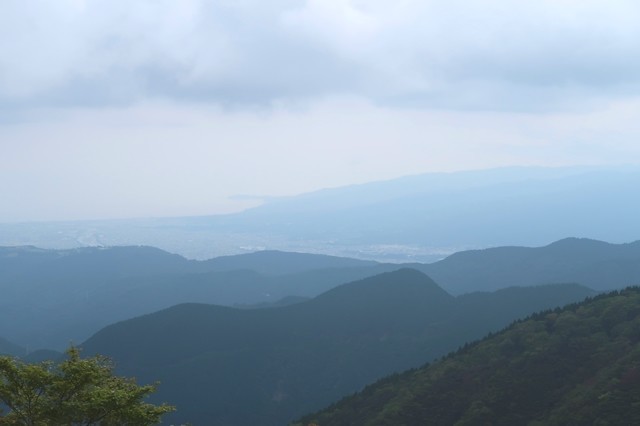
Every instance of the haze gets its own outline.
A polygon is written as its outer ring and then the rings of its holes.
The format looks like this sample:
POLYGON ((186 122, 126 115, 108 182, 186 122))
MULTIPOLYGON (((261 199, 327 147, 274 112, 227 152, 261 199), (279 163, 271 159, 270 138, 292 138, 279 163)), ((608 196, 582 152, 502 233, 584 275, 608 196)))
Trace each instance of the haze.
POLYGON ((236 211, 258 204, 263 197, 290 195, 319 189, 428 172, 479 169, 517 165, 615 165, 638 162, 640 125, 637 115, 640 105, 640 6, 630 1, 548 1, 516 4, 508 1, 260 1, 66 1, 6 1, 0 7, 0 222, 216 214, 236 211))

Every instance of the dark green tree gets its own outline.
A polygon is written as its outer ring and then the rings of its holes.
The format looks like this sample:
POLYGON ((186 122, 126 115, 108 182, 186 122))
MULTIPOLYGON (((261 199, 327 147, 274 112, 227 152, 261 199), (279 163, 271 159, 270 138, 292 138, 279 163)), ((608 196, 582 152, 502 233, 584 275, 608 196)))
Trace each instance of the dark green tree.
POLYGON ((157 405, 146 403, 145 398, 155 390, 155 385, 138 386, 133 379, 113 376, 113 365, 108 358, 101 356, 81 358, 78 348, 72 347, 67 350, 67 358, 59 364, 48 362, 29 364, 11 357, 0 357, 0 400, 4 405, 5 412, 0 413, 0 425, 52 426, 65 425, 133 425, 140 426, 157 424, 165 413, 173 411, 174 407, 165 404, 157 405))

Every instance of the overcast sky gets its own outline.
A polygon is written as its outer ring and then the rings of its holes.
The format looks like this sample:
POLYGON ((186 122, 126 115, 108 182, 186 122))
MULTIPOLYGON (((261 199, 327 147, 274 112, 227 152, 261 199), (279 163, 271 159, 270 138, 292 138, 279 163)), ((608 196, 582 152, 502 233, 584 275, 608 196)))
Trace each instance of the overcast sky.
POLYGON ((322 188, 428 172, 486 168, 509 165, 640 164, 640 3, 635 1, 545 0, 439 0, 307 0, 148 0, 1 0, 0 5, 0 222, 15 221, 210 214, 234 211, 256 202, 247 196, 289 195, 322 188))

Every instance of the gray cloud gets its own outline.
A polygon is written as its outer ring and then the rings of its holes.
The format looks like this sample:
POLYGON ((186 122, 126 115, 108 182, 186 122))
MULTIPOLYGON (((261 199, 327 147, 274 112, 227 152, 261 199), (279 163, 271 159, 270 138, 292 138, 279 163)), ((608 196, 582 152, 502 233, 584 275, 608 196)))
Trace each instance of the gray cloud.
POLYGON ((303 3, 283 0, 264 2, 255 0, 111 1, 87 0, 32 1, 10 0, 0 3, 0 105, 9 108, 41 106, 91 106, 127 104, 158 98, 237 105, 268 104, 281 100, 296 100, 335 95, 363 96, 377 103, 471 109, 541 110, 580 106, 609 97, 637 96, 640 83, 640 5, 632 1, 562 1, 516 2, 506 0, 458 1, 309 0, 303 3))

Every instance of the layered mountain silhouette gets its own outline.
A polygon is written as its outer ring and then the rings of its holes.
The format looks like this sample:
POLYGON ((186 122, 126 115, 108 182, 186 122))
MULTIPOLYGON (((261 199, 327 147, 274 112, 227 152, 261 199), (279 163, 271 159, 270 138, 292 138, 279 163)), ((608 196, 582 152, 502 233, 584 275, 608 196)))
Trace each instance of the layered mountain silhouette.
POLYGON ((569 236, 585 237, 617 243, 640 240, 640 200, 633 196, 640 185, 640 169, 636 166, 595 167, 515 167, 447 173, 430 173, 377 182, 321 190, 296 196, 267 198, 264 205, 236 214, 210 216, 54 223, 0 224, 0 244, 6 245, 18 242, 48 247, 66 247, 88 244, 114 246, 141 244, 155 246, 193 258, 203 259, 237 251, 242 247, 262 246, 292 251, 311 251, 350 257, 372 258, 381 261, 407 262, 413 260, 430 262, 441 259, 443 255, 469 248, 497 247, 506 245, 539 246, 569 236))
POLYGON ((217 258, 206 261, 194 261, 150 247, 87 248, 67 250, 45 250, 32 247, 2 247, 0 251, 0 334, 11 340, 34 349, 43 348, 64 349, 71 341, 80 342, 108 324, 185 302, 205 302, 225 305, 271 303, 288 296, 311 297, 345 282, 391 269, 387 267, 381 268, 374 262, 320 255, 269 251, 217 258))
POLYGON ((626 244, 611 244, 589 239, 567 238, 542 247, 531 248, 525 247, 504 247, 458 252, 438 262, 417 267, 439 282, 449 291, 456 294, 482 290, 490 291, 510 286, 528 286, 548 283, 569 282, 579 283, 597 290, 610 290, 640 284, 640 241, 626 244))
POLYGON ((385 378, 356 394, 299 421, 295 425, 339 426, 355 424, 362 425, 482 425, 640 425, 640 288, 636 287, 604 295, 560 309, 538 313, 526 320, 517 322, 503 331, 464 348, 433 364, 385 378))
POLYGON ((45 250, 32 247, 0 247, 0 335, 23 347, 63 350, 70 342, 81 342, 100 329, 112 323, 159 310, 181 303, 197 302, 228 306, 249 305, 268 307, 286 297, 301 298, 314 297, 341 284, 408 266, 421 271, 432 277, 448 292, 455 295, 480 291, 489 291, 514 286, 527 286, 555 283, 578 283, 597 290, 608 290, 640 283, 640 243, 612 244, 586 239, 565 239, 540 248, 509 247, 461 252, 435 263, 398 265, 311 254, 268 251, 196 261, 149 247, 88 248, 68 250, 45 250))
POLYGON ((114 359, 119 373, 136 377, 143 382, 163 382, 154 398, 177 405, 178 411, 166 420, 175 423, 246 425, 281 425, 360 389, 365 385, 382 376, 420 365, 527 314, 582 299, 596 293, 587 288, 572 284, 507 289, 496 292, 454 297, 446 292, 427 276, 413 269, 399 269, 339 286, 305 302, 272 309, 240 309, 200 304, 185 304, 109 326, 97 333, 82 345, 85 354, 101 353, 114 359))
POLYGON ((247 269, 265 275, 282 275, 299 273, 314 270, 375 266, 378 262, 348 258, 307 253, 285 252, 274 250, 264 250, 246 254, 229 256, 222 256, 201 262, 201 267, 204 271, 213 272, 239 270, 247 269))
POLYGON ((265 205, 227 217, 210 217, 208 222, 212 229, 280 235, 284 238, 302 238, 318 242, 330 240, 339 246, 379 244, 398 244, 431 247, 484 247, 510 244, 539 245, 571 235, 618 242, 640 239, 640 224, 634 219, 640 215, 640 202, 632 195, 640 185, 640 170, 636 167, 571 167, 563 168, 513 167, 508 168, 450 173, 431 173, 384 181, 323 190, 292 197, 269 200, 265 205))

